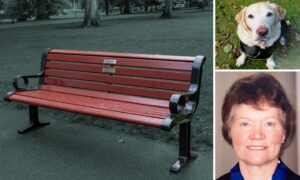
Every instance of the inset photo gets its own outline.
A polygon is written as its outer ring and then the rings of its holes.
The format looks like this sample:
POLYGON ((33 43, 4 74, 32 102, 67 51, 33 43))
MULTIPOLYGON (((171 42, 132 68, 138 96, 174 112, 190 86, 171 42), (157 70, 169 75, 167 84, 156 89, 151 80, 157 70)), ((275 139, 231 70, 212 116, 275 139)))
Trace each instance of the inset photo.
POLYGON ((245 179, 282 180, 300 180, 300 167, 300 143, 300 114, 299 110, 300 100, 299 94, 300 90, 300 72, 295 72, 216 72, 215 103, 215 176, 217 180, 241 180, 245 179))
POLYGON ((215 48, 215 61, 216 69, 300 69, 300 21, 300 0, 295 0, 284 1, 280 0, 272 0, 267 2, 255 0, 238 0, 234 1, 230 0, 223 0, 225 1, 216 0, 216 7, 215 11, 216 15, 216 22, 215 31, 216 35, 215 48))

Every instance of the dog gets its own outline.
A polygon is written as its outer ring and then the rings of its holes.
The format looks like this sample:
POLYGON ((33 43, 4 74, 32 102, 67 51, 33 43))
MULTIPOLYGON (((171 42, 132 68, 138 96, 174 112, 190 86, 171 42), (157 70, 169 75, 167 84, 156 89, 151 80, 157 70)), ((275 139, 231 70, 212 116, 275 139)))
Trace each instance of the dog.
POLYGON ((265 2, 259 2, 243 8, 236 16, 235 19, 238 24, 237 30, 237 34, 240 40, 240 44, 242 53, 238 58, 236 62, 236 66, 240 66, 244 63, 247 58, 252 59, 267 59, 266 65, 268 69, 275 69, 275 64, 273 54, 274 50, 281 44, 281 45, 285 46, 286 42, 285 36, 288 30, 288 25, 284 19, 286 14, 286 10, 277 5, 273 3, 265 2))

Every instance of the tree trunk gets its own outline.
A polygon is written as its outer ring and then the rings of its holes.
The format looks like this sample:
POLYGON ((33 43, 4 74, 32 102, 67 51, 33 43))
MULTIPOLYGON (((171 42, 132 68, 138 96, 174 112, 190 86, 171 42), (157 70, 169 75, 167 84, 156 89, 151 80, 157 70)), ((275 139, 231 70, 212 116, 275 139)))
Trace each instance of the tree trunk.
POLYGON ((124 0, 124 14, 131 14, 130 4, 130 0, 124 0))
POLYGON ((190 0, 187 0, 186 3, 185 7, 188 8, 190 7, 190 0))
POLYGON ((147 12, 148 12, 149 2, 149 0, 145 0, 144 3, 144 11, 147 12))
POLYGON ((106 15, 109 15, 109 0, 105 0, 105 7, 106 15))
POLYGON ((168 18, 172 17, 172 7, 173 1, 171 0, 165 0, 165 5, 162 15, 160 16, 164 18, 168 18))
POLYGON ((39 20, 45 20, 49 19, 49 17, 46 6, 46 0, 37 0, 37 12, 36 19, 39 20))
POLYGON ((101 21, 100 10, 98 8, 97 0, 87 0, 86 2, 85 13, 84 20, 81 26, 83 27, 88 26, 99 26, 101 25, 101 21))

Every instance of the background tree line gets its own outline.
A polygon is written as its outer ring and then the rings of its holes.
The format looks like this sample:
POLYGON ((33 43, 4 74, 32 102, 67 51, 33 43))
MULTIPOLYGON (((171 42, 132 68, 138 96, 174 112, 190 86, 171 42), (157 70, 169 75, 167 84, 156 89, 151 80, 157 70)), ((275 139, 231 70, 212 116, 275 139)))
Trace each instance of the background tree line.
POLYGON ((13 21, 15 19, 20 21, 28 19, 43 20, 49 19, 51 15, 56 15, 64 9, 71 9, 74 5, 75 2, 80 5, 81 9, 85 9, 85 15, 83 23, 83 26, 88 25, 94 25, 99 26, 101 21, 100 11, 104 11, 107 16, 111 11, 118 11, 122 14, 128 14, 132 13, 133 9, 137 9, 141 12, 146 12, 150 10, 158 10, 160 6, 163 10, 162 17, 172 17, 172 10, 174 6, 177 3, 185 4, 186 7, 197 6, 198 0, 0 0, 0 10, 2 9, 5 3, 6 3, 5 11, 10 17, 13 21))

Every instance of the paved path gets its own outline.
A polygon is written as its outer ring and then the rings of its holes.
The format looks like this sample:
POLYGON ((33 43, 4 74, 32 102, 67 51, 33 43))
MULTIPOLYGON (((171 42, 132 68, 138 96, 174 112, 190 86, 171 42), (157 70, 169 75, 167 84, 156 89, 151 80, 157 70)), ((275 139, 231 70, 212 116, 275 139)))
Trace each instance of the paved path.
POLYGON ((212 157, 211 153, 198 153, 198 158, 193 161, 178 174, 170 174, 168 171, 169 166, 174 162, 177 156, 177 147, 173 145, 159 142, 143 138, 117 133, 116 132, 90 126, 81 125, 64 121, 60 122, 55 120, 51 120, 48 116, 41 115, 41 119, 45 122, 51 122, 50 126, 28 134, 20 135, 16 133, 17 130, 26 126, 27 110, 16 110, 14 105, 7 105, 0 109, 1 118, 0 125, 0 179, 7 180, 24 179, 29 180, 53 179, 57 180, 78 179, 124 180, 140 179, 142 180, 153 179, 157 180, 162 179, 207 180, 212 178, 212 157))

